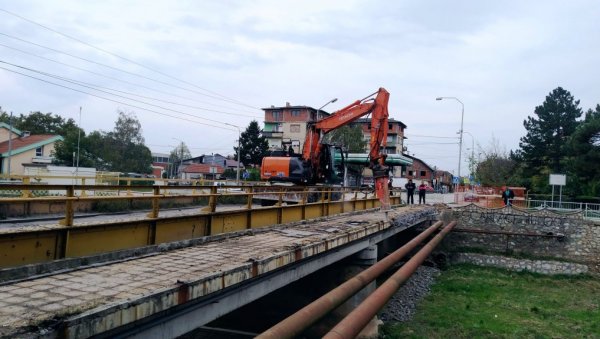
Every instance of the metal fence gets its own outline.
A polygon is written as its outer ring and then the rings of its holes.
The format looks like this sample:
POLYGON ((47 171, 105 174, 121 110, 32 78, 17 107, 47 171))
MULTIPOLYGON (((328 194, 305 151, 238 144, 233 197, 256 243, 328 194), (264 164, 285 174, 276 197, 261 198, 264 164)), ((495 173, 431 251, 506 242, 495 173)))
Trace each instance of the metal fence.
POLYGON ((565 212, 582 211, 585 218, 592 219, 596 219, 600 220, 600 204, 589 203, 571 202, 556 201, 540 200, 530 200, 532 199, 526 201, 527 205, 525 207, 535 209, 547 208, 552 210, 565 212))

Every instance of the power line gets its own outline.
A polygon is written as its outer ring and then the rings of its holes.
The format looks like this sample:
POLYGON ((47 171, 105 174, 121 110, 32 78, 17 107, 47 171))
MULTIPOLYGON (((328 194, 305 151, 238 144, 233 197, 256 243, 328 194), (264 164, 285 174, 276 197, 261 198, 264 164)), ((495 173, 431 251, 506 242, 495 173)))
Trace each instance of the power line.
POLYGON ((0 64, 1 63, 33 72, 66 82, 97 91, 103 93, 115 96, 121 98, 144 104, 150 106, 177 113, 185 115, 194 117, 200 119, 218 123, 222 123, 221 121, 202 117, 188 113, 153 104, 139 100, 124 96, 116 94, 89 86, 63 77, 58 76, 48 73, 36 70, 26 67, 10 63, 0 60, 0 64))
POLYGON ((221 123, 221 121, 215 120, 194 115, 164 107, 128 97, 108 92, 101 89, 117 92, 149 99, 176 105, 195 108, 219 113, 237 115, 238 114, 215 110, 212 110, 188 105, 180 104, 172 102, 145 96, 135 94, 130 92, 122 91, 93 84, 76 80, 37 70, 27 67, 14 64, 1 60, 0 63, 2 63, 43 75, 83 87, 89 88, 107 94, 141 103, 158 108, 186 115, 189 115, 201 119, 214 122, 221 123))
POLYGON ((59 84, 43 79, 39 78, 23 73, 16 71, 0 66, 0 68, 10 72, 18 74, 40 81, 47 83, 77 92, 85 94, 108 101, 139 109, 157 114, 177 119, 191 122, 221 129, 233 131, 237 131, 235 130, 210 124, 200 122, 172 115, 160 112, 139 106, 134 105, 120 101, 104 97, 91 93, 73 88, 59 84))
MULTIPOLYGON (((2 35, 22 42, 53 51, 57 53, 66 55, 71 57, 77 59, 91 63, 114 70, 158 83, 176 88, 194 93, 215 99, 224 101, 240 105, 239 103, 212 95, 193 90, 149 77, 132 72, 127 71, 122 69, 98 62, 85 58, 81 57, 49 47, 39 44, 23 39, 7 34, 0 32, 0 35, 2 35)), ((259 108, 249 106, 251 108, 257 109, 259 108)), ((248 106, 244 104, 243 106, 248 106)))
POLYGON ((451 139, 459 139, 459 137, 455 137, 441 136, 421 135, 417 134, 405 134, 406 137, 421 137, 434 138, 451 139))
MULTIPOLYGON (((71 68, 86 72, 109 79, 138 87, 144 88, 155 92, 196 102, 222 108, 233 109, 233 108, 216 104, 198 100, 163 91, 137 83, 131 82, 113 77, 100 73, 58 61, 10 46, 0 43, 0 46, 28 55, 62 65, 71 68)), ((191 108, 232 115, 255 117, 261 118, 261 116, 250 113, 245 114, 237 113, 227 112, 201 107, 172 102, 130 93, 128 94, 173 104, 191 108)), ((118 91, 113 89, 111 90, 118 91)))
POLYGON ((161 71, 157 70, 135 61, 119 55, 86 42, 80 39, 71 36, 34 21, 4 9, 0 8, 0 10, 8 14, 19 18, 30 23, 38 26, 67 38, 78 42, 87 46, 103 52, 110 55, 134 64, 150 71, 164 76, 171 79, 181 82, 217 96, 227 101, 251 108, 258 109, 258 108, 241 102, 210 90, 201 87, 189 82, 170 75, 161 71))

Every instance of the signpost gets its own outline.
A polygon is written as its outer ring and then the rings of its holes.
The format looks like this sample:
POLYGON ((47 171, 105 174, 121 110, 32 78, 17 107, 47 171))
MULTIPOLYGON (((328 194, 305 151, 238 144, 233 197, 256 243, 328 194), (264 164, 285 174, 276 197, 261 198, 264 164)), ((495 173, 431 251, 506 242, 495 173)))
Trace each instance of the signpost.
POLYGON ((549 184, 552 185, 552 202, 553 204, 554 194, 554 190, 555 186, 559 186, 559 208, 561 207, 562 203, 562 186, 566 186, 566 175, 564 174, 550 174, 549 177, 549 184))

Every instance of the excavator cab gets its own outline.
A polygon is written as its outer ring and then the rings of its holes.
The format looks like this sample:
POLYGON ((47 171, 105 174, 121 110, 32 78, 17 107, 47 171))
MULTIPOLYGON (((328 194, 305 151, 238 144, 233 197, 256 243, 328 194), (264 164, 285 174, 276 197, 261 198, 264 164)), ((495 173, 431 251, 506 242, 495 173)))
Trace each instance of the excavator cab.
POLYGON ((339 184, 343 183, 345 162, 344 153, 341 147, 339 146, 327 144, 322 144, 320 164, 323 164, 322 169, 321 178, 320 182, 328 184, 339 184), (338 159, 336 161, 336 154, 338 159))

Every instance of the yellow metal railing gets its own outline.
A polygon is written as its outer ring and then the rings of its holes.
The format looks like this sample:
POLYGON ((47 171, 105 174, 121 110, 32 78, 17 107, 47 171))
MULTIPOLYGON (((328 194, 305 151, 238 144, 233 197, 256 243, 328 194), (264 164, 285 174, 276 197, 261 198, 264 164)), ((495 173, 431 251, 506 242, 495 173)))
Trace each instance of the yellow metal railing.
MULTIPOLYGON (((31 210, 33 205, 47 204, 57 211, 61 206, 64 217, 57 224, 40 227, 30 226, 24 229, 0 229, 0 268, 90 255, 206 236, 274 225, 375 208, 380 206, 372 192, 336 187, 318 187, 294 188, 243 186, 148 186, 132 185, 128 186, 108 185, 31 185, 0 185, 0 191, 9 189, 33 192, 43 189, 57 193, 53 196, 22 195, 18 197, 0 198, 0 208, 7 208, 12 204, 19 205, 28 204, 31 210), (83 204, 102 201, 151 201, 146 217, 127 218, 122 216, 108 221, 96 221, 86 218, 84 223, 76 223, 75 212, 83 204), (170 199, 185 199, 192 205, 191 213, 162 212, 160 204, 170 199), (252 202, 264 197, 271 198, 277 196, 273 206, 258 206, 252 202), (233 206, 222 201, 232 199, 237 200, 233 206)), ((392 205, 400 205, 400 196, 391 196, 392 205)))

